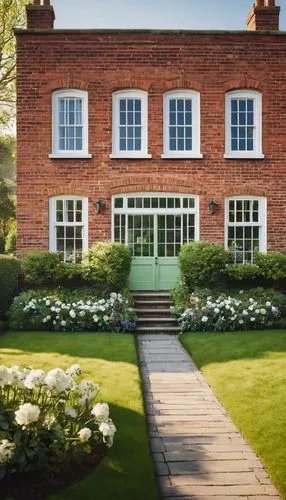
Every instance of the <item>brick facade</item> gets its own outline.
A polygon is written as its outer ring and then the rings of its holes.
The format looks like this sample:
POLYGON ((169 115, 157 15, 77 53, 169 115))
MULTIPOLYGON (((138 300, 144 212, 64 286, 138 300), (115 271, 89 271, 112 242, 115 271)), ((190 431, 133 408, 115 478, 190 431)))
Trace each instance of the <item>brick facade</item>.
MULTIPOLYGON (((59 194, 83 195, 89 198, 89 243, 111 239, 111 194, 152 191, 200 195, 200 239, 224 243, 224 198, 233 195, 267 196, 267 249, 286 251, 286 33, 247 31, 240 32, 61 30, 43 29, 49 26, 39 22, 39 29, 17 30, 18 71, 17 88, 17 169, 18 199, 17 216, 19 253, 34 249, 48 249, 49 236, 48 211, 49 197, 59 194), (92 159, 50 159, 51 147, 51 95, 54 90, 67 88, 88 90, 89 102, 89 151, 92 155, 92 159), (163 95, 168 89, 196 89, 201 95, 201 145, 202 159, 161 159, 163 148, 163 95), (253 89, 261 92, 263 101, 263 147, 264 159, 225 159, 225 92, 236 89, 253 89), (151 159, 109 159, 112 143, 112 94, 116 89, 138 88, 148 92, 149 120, 148 152, 153 155, 151 159), (105 210, 96 215, 93 202, 99 198, 105 201, 105 210), (208 204, 212 198, 218 203, 218 210, 214 216, 209 215, 208 204)), ((39 6, 50 14, 50 6, 39 6)))

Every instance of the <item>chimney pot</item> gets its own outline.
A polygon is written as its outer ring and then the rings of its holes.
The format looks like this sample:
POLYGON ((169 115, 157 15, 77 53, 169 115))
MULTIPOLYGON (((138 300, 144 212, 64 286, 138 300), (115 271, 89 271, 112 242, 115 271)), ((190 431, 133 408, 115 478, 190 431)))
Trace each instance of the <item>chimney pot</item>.
POLYGON ((279 31, 279 21, 280 7, 276 6, 275 0, 256 0, 248 15, 247 20, 247 29, 251 31, 279 31))
POLYGON ((33 4, 29 4, 26 6, 27 24, 27 29, 53 29, 54 25, 55 15, 54 11, 53 6, 50 5, 50 0, 33 0, 33 4))

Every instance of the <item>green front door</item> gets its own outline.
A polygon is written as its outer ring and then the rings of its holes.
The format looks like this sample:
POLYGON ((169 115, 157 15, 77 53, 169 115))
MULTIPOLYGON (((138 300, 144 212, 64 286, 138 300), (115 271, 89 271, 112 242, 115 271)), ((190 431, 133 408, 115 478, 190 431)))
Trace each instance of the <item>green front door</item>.
POLYGON ((146 194, 141 196, 116 197, 113 201, 113 239, 128 245, 132 253, 132 263, 129 283, 131 290, 168 290, 176 285, 180 277, 178 254, 182 244, 195 239, 195 221, 196 215, 195 211, 196 205, 194 197, 170 195, 162 196, 146 194))

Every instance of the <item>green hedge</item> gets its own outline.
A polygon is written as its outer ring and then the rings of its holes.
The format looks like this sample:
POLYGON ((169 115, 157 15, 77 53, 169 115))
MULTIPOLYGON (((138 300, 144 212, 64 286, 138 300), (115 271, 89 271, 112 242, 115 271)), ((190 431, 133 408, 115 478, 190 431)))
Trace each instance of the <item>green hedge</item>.
POLYGON ((0 291, 0 312, 2 313, 8 310, 13 298, 17 294, 20 272, 21 270, 20 261, 12 257, 0 255, 0 284, 1 282, 0 291))
POLYGON ((26 283, 30 286, 53 286, 57 284, 62 284, 71 281, 82 280, 82 268, 81 264, 67 263, 62 262, 58 254, 45 251, 34 251, 25 254, 22 258, 21 265, 22 263, 22 269, 26 283))
POLYGON ((222 246, 217 244, 200 241, 201 242, 194 242, 183 245, 179 255, 182 277, 190 290, 197 286, 201 287, 210 285, 216 281, 218 273, 222 271, 230 260, 230 253, 222 246))
POLYGON ((131 265, 131 252, 129 248, 119 243, 105 242, 100 242, 93 246, 86 255, 83 261, 83 276, 90 282, 112 291, 118 291, 127 286, 131 265))
POLYGON ((266 253, 258 253, 254 255, 254 261, 255 265, 259 268, 262 275, 265 279, 270 279, 274 281, 284 279, 286 278, 286 255, 278 252, 270 252, 266 253))

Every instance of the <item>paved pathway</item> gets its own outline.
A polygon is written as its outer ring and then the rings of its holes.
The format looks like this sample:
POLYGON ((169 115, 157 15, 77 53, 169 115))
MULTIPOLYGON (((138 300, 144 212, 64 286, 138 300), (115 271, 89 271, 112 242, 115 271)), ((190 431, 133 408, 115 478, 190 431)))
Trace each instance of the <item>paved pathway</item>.
POLYGON ((217 500, 237 500, 241 499, 262 500, 279 500, 279 494, 271 483, 261 463, 249 447, 220 404, 203 376, 184 349, 176 336, 158 334, 156 335, 142 335, 138 337, 140 359, 145 391, 151 448, 155 462, 162 498, 170 500, 188 500, 192 499, 217 500))

